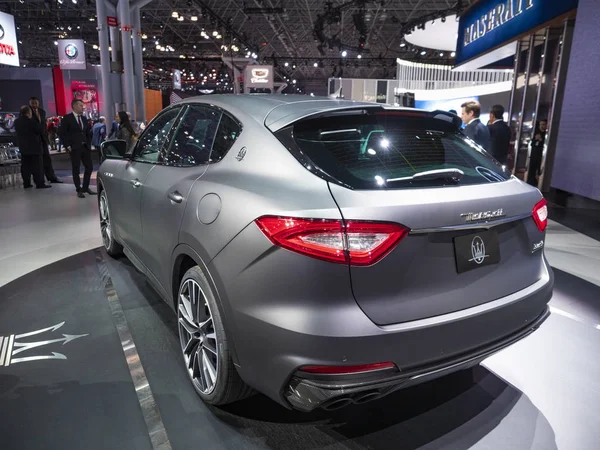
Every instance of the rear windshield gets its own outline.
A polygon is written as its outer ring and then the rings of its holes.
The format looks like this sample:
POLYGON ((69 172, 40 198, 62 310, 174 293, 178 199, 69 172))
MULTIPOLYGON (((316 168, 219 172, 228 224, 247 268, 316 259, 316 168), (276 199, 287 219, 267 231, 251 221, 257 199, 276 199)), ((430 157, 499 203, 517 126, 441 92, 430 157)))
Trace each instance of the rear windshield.
POLYGON ((480 147, 469 140, 450 123, 421 114, 410 115, 390 111, 373 113, 350 113, 302 120, 276 133, 280 140, 306 168, 327 179, 354 189, 395 189, 482 184, 506 181, 511 175, 480 147))

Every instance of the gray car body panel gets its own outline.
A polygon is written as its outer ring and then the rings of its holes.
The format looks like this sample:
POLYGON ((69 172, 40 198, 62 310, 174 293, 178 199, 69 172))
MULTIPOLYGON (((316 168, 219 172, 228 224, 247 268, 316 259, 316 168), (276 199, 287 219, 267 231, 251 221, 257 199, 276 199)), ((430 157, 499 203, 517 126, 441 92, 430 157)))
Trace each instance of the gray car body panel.
MULTIPOLYGON (((542 314, 551 295, 553 276, 541 252, 526 255, 529 244, 544 239, 530 217, 533 205, 541 199, 540 192, 513 178, 504 182, 473 186, 379 191, 359 191, 328 183, 303 167, 272 132, 309 115, 342 108, 375 107, 381 105, 295 96, 215 96, 187 99, 181 105, 197 103, 227 111, 242 124, 243 130, 225 157, 219 163, 189 168, 153 166, 138 191, 127 187, 136 163, 119 160, 105 160, 99 171, 99 183, 107 190, 116 237, 143 262, 149 277, 163 297, 173 306, 173 265, 182 254, 194 259, 209 277, 219 300, 238 371, 246 383, 288 407, 283 392, 297 368, 305 364, 339 365, 394 361, 402 371, 466 354, 518 331, 542 314), (389 255, 373 266, 360 268, 325 262, 274 246, 253 221, 264 214, 313 218, 394 221, 415 230, 465 225, 463 213, 485 211, 502 207, 507 217, 530 216, 504 225, 502 264, 468 272, 460 279, 450 268, 452 231, 408 235, 389 255), (177 189, 185 199, 181 204, 172 204, 166 195, 177 189), (139 217, 140 234, 133 236, 128 228, 139 217)), ((494 226, 493 220, 483 226, 494 226)))

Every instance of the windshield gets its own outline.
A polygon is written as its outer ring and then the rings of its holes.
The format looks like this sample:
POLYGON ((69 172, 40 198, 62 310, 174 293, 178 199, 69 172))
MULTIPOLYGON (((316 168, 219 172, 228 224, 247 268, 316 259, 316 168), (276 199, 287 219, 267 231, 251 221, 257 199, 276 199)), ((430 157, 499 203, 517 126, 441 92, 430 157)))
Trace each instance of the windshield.
POLYGON ((415 187, 432 187, 480 184, 506 181, 511 175, 486 152, 445 121, 429 117, 423 113, 381 112, 366 114, 358 113, 354 115, 323 117, 302 120, 278 132, 277 136, 305 167, 334 181, 355 189, 399 189, 415 187))

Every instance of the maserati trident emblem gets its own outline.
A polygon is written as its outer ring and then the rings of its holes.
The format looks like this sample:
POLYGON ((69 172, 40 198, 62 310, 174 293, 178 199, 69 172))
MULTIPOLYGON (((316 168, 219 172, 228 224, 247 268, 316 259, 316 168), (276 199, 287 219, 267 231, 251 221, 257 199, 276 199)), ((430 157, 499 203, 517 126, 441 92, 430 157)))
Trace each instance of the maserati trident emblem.
POLYGON ((485 245, 483 241, 479 236, 475 236, 472 241, 471 246, 472 259, 469 259, 469 262, 474 262, 477 264, 482 264, 485 259, 489 257, 486 253, 485 245))
POLYGON ((237 157, 236 155, 236 159, 239 161, 242 161, 246 155, 247 151, 247 149, 246 147, 242 147, 239 151, 237 157))
POLYGON ((473 213, 474 212, 465 213, 461 214, 461 217, 464 217, 467 223, 500 218, 505 217, 503 209, 497 209, 499 210, 477 212, 473 213))
POLYGON ((89 334, 76 335, 62 334, 62 337, 40 341, 31 342, 31 341, 24 342, 23 339, 42 334, 47 332, 51 333, 62 327, 66 323, 63 322, 56 325, 46 328, 22 334, 5 336, 0 336, 0 367, 7 367, 19 363, 38 360, 46 360, 51 359, 66 360, 67 358, 64 354, 55 352, 49 352, 52 354, 35 354, 25 353, 25 355, 20 355, 24 352, 27 352, 33 349, 54 344, 62 343, 63 346, 74 340, 88 335, 89 334))

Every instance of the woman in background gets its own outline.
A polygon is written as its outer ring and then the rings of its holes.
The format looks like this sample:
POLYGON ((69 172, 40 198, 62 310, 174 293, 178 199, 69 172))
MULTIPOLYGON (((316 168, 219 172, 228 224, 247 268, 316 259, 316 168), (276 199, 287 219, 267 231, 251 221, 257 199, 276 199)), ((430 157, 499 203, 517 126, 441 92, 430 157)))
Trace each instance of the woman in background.
POLYGON ((119 124, 119 128, 117 134, 117 139, 126 141, 127 145, 127 151, 131 150, 134 144, 134 138, 136 134, 130 121, 129 117, 125 111, 119 111, 117 117, 117 121, 119 124))

